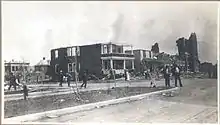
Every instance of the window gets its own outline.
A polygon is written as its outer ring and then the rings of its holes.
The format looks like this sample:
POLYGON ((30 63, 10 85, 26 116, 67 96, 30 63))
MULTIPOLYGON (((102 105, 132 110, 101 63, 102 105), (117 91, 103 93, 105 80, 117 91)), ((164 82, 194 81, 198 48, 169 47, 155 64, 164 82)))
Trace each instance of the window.
POLYGON ((124 61, 122 60, 113 60, 113 68, 116 69, 123 69, 124 67, 124 61))
POLYGON ((18 71, 18 66, 16 66, 15 70, 18 71))
POLYGON ((72 48, 67 48, 67 56, 72 56, 72 48))
POLYGON ((59 65, 57 63, 55 66, 55 73, 59 73, 59 65))
POLYGON ((27 71, 27 66, 24 66, 24 70, 27 71))
POLYGON ((77 53, 79 57, 80 55, 80 47, 77 47, 77 53))
POLYGON ((140 59, 142 60, 144 57, 143 51, 141 49, 140 51, 140 59))
POLYGON ((74 47, 70 48, 72 49, 72 56, 75 56, 76 54, 76 48, 74 47))
POLYGON ((118 53, 122 53, 122 50, 120 46, 118 49, 118 53))
POLYGON ((105 61, 104 66, 105 69, 108 69, 108 63, 109 62, 105 61))
POLYGON ((15 66, 12 66, 12 71, 15 71, 15 66))
POLYGON ((116 45, 112 45, 112 53, 116 53, 116 47, 117 49, 116 45))
POLYGON ((71 56, 76 56, 76 54, 79 56, 80 56, 80 48, 78 47, 74 47, 70 48, 71 50, 71 56), (77 52, 78 53, 76 53, 76 52, 77 52))
POLYGON ((151 57, 150 52, 151 51, 146 51, 146 58, 150 58, 151 57))
POLYGON ((148 58, 147 55, 147 51, 143 50, 143 58, 148 58))
POLYGON ((106 54, 107 52, 107 45, 103 45, 103 53, 106 54))
POLYGON ((110 60, 103 60, 103 69, 110 69, 110 60))
POLYGON ((68 63, 68 72, 74 72, 74 63, 68 63))
POLYGON ((55 50, 55 58, 58 58, 58 50, 55 50))

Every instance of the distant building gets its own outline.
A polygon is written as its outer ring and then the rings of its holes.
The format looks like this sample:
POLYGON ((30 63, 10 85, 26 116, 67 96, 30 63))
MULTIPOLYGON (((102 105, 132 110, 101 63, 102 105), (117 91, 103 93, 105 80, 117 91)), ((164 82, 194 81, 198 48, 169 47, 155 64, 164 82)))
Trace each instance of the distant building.
POLYGON ((6 62, 5 60, 4 65, 5 69, 5 73, 8 74, 11 72, 15 74, 23 72, 28 71, 30 63, 29 62, 19 61, 11 60, 13 61, 6 62))
POLYGON ((218 71, 217 70, 218 68, 216 63, 213 67, 213 76, 211 77, 216 78, 218 78, 218 71))
POLYGON ((5 79, 7 75, 8 76, 10 72, 19 77, 22 81, 26 79, 28 77, 25 77, 27 72, 30 71, 31 67, 29 66, 30 64, 29 62, 19 61, 17 61, 13 60, 8 62, 6 61, 4 62, 5 74, 5 79))
POLYGON ((51 50, 51 60, 50 62, 51 70, 50 74, 52 78, 52 80, 58 80, 59 78, 60 69, 61 70, 66 73, 69 72, 73 77, 75 76, 74 72, 75 68, 74 68, 76 64, 76 69, 78 73, 80 70, 80 58, 79 58, 81 54, 80 52, 80 48, 77 46, 69 46, 71 47, 67 47, 59 48, 51 50), (77 64, 76 62, 77 60, 77 64))
POLYGON ((46 60, 45 57, 41 60, 40 59, 40 63, 39 61, 34 67, 35 67, 34 70, 35 68, 35 73, 37 73, 37 78, 38 76, 37 81, 42 81, 49 78, 49 76, 48 76, 50 73, 50 60, 46 60))
POLYGON ((184 38, 180 38, 176 41, 177 45, 180 58, 186 62, 185 70, 187 69, 193 72, 195 72, 199 71, 199 64, 200 62, 198 56, 198 55, 197 38, 195 33, 192 33, 189 38, 188 40, 184 38))
MULTIPOLYGON (((134 66, 136 72, 143 72, 145 69, 144 64, 143 66, 142 60, 148 58, 148 59, 152 59, 153 57, 152 51, 148 50, 140 49, 137 49, 133 50, 133 52, 135 57, 134 66)), ((127 50, 126 53, 131 52, 131 50, 127 50)))
POLYGON ((150 71, 157 71, 162 68, 166 63, 166 65, 170 65, 172 64, 171 59, 169 54, 162 52, 161 53, 157 53, 157 55, 152 58, 144 58, 142 61, 142 63, 145 67, 145 69, 150 69, 150 71))
POLYGON ((209 78, 217 78, 217 64, 213 65, 214 64, 207 62, 203 62, 205 63, 201 63, 200 66, 200 72, 205 73, 209 75, 209 78))
POLYGON ((57 80, 59 76, 58 75, 61 69, 64 73, 68 72, 72 74, 74 77, 74 68, 76 64, 76 69, 78 73, 79 71, 80 77, 84 71, 88 71, 88 73, 94 75, 99 78, 103 76, 101 75, 109 73, 110 69, 114 69, 116 73, 117 74, 124 73, 124 69, 134 69, 134 55, 132 50, 131 53, 125 53, 125 47, 130 47, 130 49, 132 49, 132 45, 118 44, 110 42, 108 43, 100 43, 88 45, 78 46, 60 48, 51 50, 51 60, 52 78, 53 80, 57 80))

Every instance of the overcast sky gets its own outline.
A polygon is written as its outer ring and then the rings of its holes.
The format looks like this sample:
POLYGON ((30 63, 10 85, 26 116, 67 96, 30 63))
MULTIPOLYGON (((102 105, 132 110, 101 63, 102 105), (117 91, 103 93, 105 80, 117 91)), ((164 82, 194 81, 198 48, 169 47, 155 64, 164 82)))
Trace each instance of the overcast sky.
POLYGON ((20 2, 10 2, 2 1, 2 32, 3 60, 19 59, 23 58, 31 62, 32 66, 44 57, 50 58, 50 49, 64 46, 94 43, 104 41, 112 40, 118 42, 122 41, 128 43, 133 44, 135 48, 150 49, 155 42, 159 43, 160 50, 169 53, 177 53, 177 49, 175 41, 180 37, 184 37, 188 38, 192 32, 196 32, 198 41, 199 57, 201 61, 210 61, 216 64, 217 58, 217 4, 213 3, 212 4, 174 3, 168 3, 130 2, 126 1, 122 2, 87 2, 83 1, 79 2, 42 2, 20 2))

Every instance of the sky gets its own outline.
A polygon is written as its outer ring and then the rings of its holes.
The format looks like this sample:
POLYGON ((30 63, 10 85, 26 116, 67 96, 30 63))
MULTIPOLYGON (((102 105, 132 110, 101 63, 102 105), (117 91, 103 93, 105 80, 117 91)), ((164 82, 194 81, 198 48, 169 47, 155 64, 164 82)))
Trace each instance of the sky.
POLYGON ((2 39, 3 59, 8 61, 13 59, 18 60, 28 60, 33 66, 37 63, 44 57, 50 60, 50 50, 55 48, 73 45, 80 45, 104 42, 112 40, 114 42, 119 42, 132 44, 136 49, 151 49, 151 47, 155 42, 159 43, 160 50, 172 54, 177 53, 176 40, 181 37, 189 38, 190 34, 194 32, 197 34, 199 58, 202 62, 207 61, 215 63, 217 62, 217 4, 213 3, 183 3, 177 2, 173 3, 149 2, 108 1, 104 2, 68 1, 69 2, 53 1, 49 2, 41 1, 36 2, 26 1, 2 1, 2 39))

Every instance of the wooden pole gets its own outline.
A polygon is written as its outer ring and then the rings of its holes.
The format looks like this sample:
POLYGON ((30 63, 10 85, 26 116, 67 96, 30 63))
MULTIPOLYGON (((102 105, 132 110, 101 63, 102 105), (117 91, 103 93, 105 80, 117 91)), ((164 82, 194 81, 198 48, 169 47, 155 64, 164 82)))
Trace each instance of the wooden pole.
POLYGON ((76 46, 75 53, 75 63, 74 67, 75 71, 74 69, 75 73, 74 72, 75 76, 75 82, 77 91, 78 93, 78 83, 77 78, 78 80, 77 72, 77 68, 76 70, 77 66, 77 62, 78 50, 76 46))

